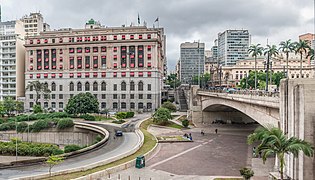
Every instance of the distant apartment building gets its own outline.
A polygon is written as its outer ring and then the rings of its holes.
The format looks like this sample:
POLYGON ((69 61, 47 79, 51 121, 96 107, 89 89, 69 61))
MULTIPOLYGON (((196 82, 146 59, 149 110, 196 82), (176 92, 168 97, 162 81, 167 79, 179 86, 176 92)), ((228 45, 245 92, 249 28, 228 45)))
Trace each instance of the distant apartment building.
POLYGON ((24 40, 24 32, 23 23, 18 20, 15 21, 0 22, 0 100, 2 100, 6 97, 10 97, 14 99, 17 97, 21 96, 23 92, 17 90, 17 88, 24 88, 24 46, 23 48, 24 40))
POLYGON ((248 57, 248 52, 250 37, 248 30, 227 30, 223 32, 218 34, 218 60, 222 66, 231 66, 235 65, 237 61, 243 60, 248 57))
POLYGON ((191 43, 189 42, 185 42, 180 45, 180 59, 179 66, 180 70, 179 71, 180 76, 180 81, 184 84, 191 84, 192 82, 193 77, 196 76, 200 75, 204 73, 205 51, 205 44, 203 43, 195 42, 191 43))
MULTIPOLYGON (((165 37, 163 28, 148 28, 144 26, 122 27, 91 27, 92 22, 88 22, 87 29, 67 29, 43 32, 38 36, 26 38, 25 75, 25 79, 26 83, 37 80, 46 84, 51 91, 50 100, 40 96, 40 104, 46 109, 51 108, 57 111, 63 111, 69 99, 76 94, 83 92, 91 92, 98 100, 100 109, 108 109, 111 111, 151 111, 156 109, 160 106, 162 83, 164 77, 165 51, 165 37)), ((25 92, 25 109, 31 109, 35 102, 35 91, 30 90, 25 92)))
POLYGON ((26 33, 26 36, 32 36, 39 35, 40 31, 41 32, 49 31, 50 29, 50 28, 49 24, 45 23, 44 20, 44 19, 41 13, 30 13, 30 15, 26 15, 21 18, 21 20, 24 24, 24 28, 26 33))

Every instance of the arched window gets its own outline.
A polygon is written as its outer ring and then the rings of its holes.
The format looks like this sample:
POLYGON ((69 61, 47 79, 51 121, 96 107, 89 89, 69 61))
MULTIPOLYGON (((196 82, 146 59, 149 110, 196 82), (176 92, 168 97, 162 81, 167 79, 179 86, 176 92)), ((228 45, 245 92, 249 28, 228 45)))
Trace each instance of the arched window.
POLYGON ((105 109, 106 107, 106 102, 102 102, 101 105, 101 109, 105 109))
POLYGON ((93 91, 98 91, 98 84, 99 83, 95 82, 93 84, 93 91))
POLYGON ((138 91, 143 91, 143 82, 141 80, 138 84, 138 91))
POLYGON ((53 82, 51 85, 51 91, 56 91, 56 84, 53 82))
POLYGON ((118 104, 119 103, 115 102, 113 104, 113 109, 117 109, 118 108, 118 104))
POLYGON ((136 103, 132 102, 130 104, 130 109, 134 109, 135 108, 135 104, 136 103))
POLYGON ((85 91, 90 91, 90 86, 89 82, 86 82, 85 85, 85 91))
POLYGON ((138 104, 138 109, 143 109, 143 103, 141 102, 139 103, 138 104))
POLYGON ((101 84, 101 91, 106 91, 106 84, 107 83, 103 82, 101 84))
POLYGON ((121 109, 126 109, 126 104, 127 103, 123 102, 121 104, 121 109))
POLYGON ((132 80, 130 83, 130 91, 134 91, 135 89, 135 84, 132 80))
POLYGON ((121 84, 121 91, 126 91, 126 82, 123 81, 121 84))
POLYGON ((82 91, 82 86, 81 82, 78 82, 77 87, 77 91, 82 91))
POLYGON ((69 89, 69 91, 74 91, 74 83, 72 82, 70 82, 69 89))

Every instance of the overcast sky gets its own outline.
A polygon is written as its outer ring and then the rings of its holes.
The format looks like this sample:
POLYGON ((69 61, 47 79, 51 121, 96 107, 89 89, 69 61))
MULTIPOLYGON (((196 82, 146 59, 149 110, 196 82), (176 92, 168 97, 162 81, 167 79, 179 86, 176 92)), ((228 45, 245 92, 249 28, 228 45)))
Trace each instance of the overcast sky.
POLYGON ((109 26, 120 26, 124 24, 130 25, 131 21, 136 25, 138 13, 140 14, 141 23, 146 20, 148 26, 152 27, 154 21, 158 16, 160 21, 160 26, 165 28, 167 39, 167 50, 168 66, 169 70, 173 70, 176 62, 179 58, 179 49, 180 43, 190 41, 198 41, 206 43, 206 49, 210 49, 219 32, 222 32, 227 29, 248 29, 252 38, 252 43, 259 43, 265 45, 268 39, 270 44, 279 44, 280 41, 289 39, 298 40, 298 35, 310 32, 314 32, 314 0, 0 0, 2 8, 2 21, 18 19, 27 13, 40 11, 43 15, 46 22, 51 25, 52 30, 66 27, 77 28, 83 28, 86 21, 91 18, 100 21, 102 25, 109 26))

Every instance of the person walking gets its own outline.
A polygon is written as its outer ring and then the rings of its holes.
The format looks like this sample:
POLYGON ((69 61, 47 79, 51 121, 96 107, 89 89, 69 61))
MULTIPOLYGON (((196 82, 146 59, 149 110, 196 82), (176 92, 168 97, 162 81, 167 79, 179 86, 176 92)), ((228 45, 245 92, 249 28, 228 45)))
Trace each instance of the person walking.
POLYGON ((215 129, 215 133, 217 134, 218 133, 218 129, 215 129))
POLYGON ((205 134, 203 130, 201 130, 201 135, 204 136, 204 134, 205 134))

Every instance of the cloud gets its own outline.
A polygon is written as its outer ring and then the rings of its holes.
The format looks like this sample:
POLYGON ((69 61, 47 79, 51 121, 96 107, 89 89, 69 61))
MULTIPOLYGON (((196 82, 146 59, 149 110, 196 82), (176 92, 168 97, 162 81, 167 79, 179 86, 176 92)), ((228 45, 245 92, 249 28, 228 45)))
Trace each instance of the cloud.
POLYGON ((161 0, 157 1, 151 0, 95 0, 91 1, 85 0, 23 0, 0 0, 2 6, 3 18, 8 20, 20 17, 25 14, 40 10, 47 22, 54 28, 70 27, 75 28, 83 28, 86 21, 91 18, 100 21, 103 25, 110 26, 120 26, 123 24, 130 25, 131 22, 136 23, 138 13, 140 14, 141 22, 146 21, 150 27, 158 16, 160 21, 160 26, 164 27, 167 37, 167 54, 169 69, 174 69, 175 64, 179 57, 179 47, 182 42, 198 40, 206 43, 206 48, 210 49, 219 32, 222 32, 227 29, 248 29, 252 36, 252 43, 257 43, 266 44, 267 37, 270 43, 278 44, 281 40, 290 39, 296 40, 300 34, 314 31, 313 28, 314 19, 313 10, 313 2, 306 0, 219 0, 161 0))

